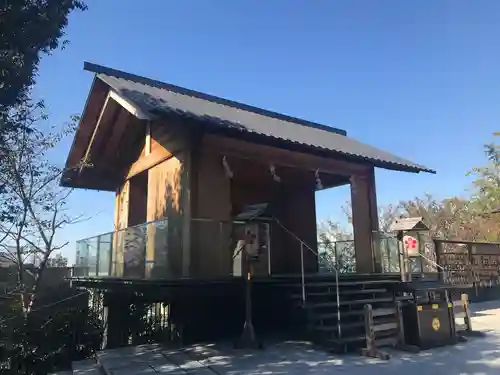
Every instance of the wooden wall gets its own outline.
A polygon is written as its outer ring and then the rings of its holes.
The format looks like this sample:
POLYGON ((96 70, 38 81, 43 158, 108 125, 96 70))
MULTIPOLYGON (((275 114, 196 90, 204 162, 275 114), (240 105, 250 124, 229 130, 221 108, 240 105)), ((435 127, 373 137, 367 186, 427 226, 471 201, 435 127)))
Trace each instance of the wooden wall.
MULTIPOLYGON (((198 143, 181 128, 174 125, 152 123, 145 147, 137 161, 132 164, 131 171, 118 196, 116 210, 117 229, 140 221, 145 214, 144 221, 151 222, 166 218, 164 225, 148 224, 148 241, 146 249, 146 276, 157 278, 193 277, 202 278, 228 277, 232 270, 232 217, 241 211, 245 205, 266 202, 270 204, 274 215, 291 231, 316 252, 317 247, 314 186, 300 183, 309 178, 301 178, 300 169, 296 169, 297 177, 280 183, 274 182, 266 164, 248 159, 239 163, 232 157, 238 167, 233 171, 233 178, 228 177, 222 163, 223 153, 198 143), (258 179, 249 178, 248 167, 257 172, 258 179), (147 192, 142 191, 145 176, 147 176, 147 192)), ((301 269, 300 256, 300 242, 274 223, 271 229, 271 267, 274 274, 299 274, 301 269)), ((317 271, 317 256, 304 248, 305 272, 317 271)))
POLYGON ((230 241, 230 227, 229 223, 231 219, 230 182, 226 175, 221 162, 221 156, 209 151, 193 150, 193 187, 192 194, 193 198, 192 213, 193 220, 191 230, 192 249, 191 256, 191 271, 194 276, 211 278, 229 276, 232 262, 232 251, 230 241))
POLYGON ((137 175, 136 175, 129 180, 129 193, 128 222, 128 226, 135 226, 144 223, 147 219, 147 201, 148 179, 148 171, 145 171, 137 175))
POLYGON ((120 225, 116 228, 123 228, 131 225, 150 222, 147 226, 146 261, 146 277, 168 278, 185 276, 189 269, 189 252, 183 248, 187 245, 184 238, 189 231, 190 206, 189 201, 189 161, 190 153, 187 140, 186 132, 174 124, 152 123, 146 136, 146 143, 138 159, 132 165, 128 176, 123 185, 121 196, 127 197, 126 205, 124 199, 118 199, 115 208, 115 220, 120 225), (158 219, 165 219, 158 225, 158 219))
MULTIPOLYGON (((307 187, 284 183, 274 183, 271 174, 265 173, 259 180, 252 180, 247 177, 253 173, 248 168, 267 171, 268 166, 254 162, 236 163, 233 157, 231 166, 233 178, 227 176, 222 164, 223 154, 215 152, 211 149, 205 149, 198 153, 194 170, 197 177, 193 182, 193 203, 193 218, 207 219, 211 221, 193 222, 192 241, 194 241, 192 249, 192 273, 204 277, 229 276, 232 270, 232 254, 234 242, 231 237, 230 224, 233 216, 241 212, 245 205, 268 202, 274 215, 281 221, 283 225, 293 232, 315 251, 317 251, 317 242, 314 186, 307 187), (221 227, 220 222, 229 223, 221 227)), ((300 242, 273 222, 271 229, 271 266, 273 274, 300 273, 300 242)), ((305 272, 315 272, 318 268, 316 254, 305 249, 305 272)))
MULTIPOLYGON (((308 246, 308 247, 317 253, 317 231, 315 205, 315 191, 311 189, 301 189, 290 187, 284 187, 281 192, 278 199, 276 211, 277 217, 283 225, 308 246)), ((276 273, 293 274, 301 274, 301 242, 285 231, 280 226, 275 225, 275 231, 279 232, 280 243, 274 245, 272 251, 272 263, 276 273)), ((318 271, 318 260, 316 254, 311 251, 304 246, 304 269, 306 273, 312 273, 318 271)))
POLYGON ((170 152, 173 156, 150 168, 148 172, 148 194, 147 221, 151 221, 166 218, 166 226, 149 225, 148 232, 154 233, 153 240, 148 241, 147 261, 154 265, 151 271, 151 277, 165 278, 186 276, 189 269, 189 244, 184 243, 185 232, 189 233, 189 225, 190 211, 188 201, 190 187, 189 180, 190 174, 188 169, 190 153, 186 136, 183 131, 175 127, 170 127, 159 124, 151 127, 151 153, 155 153, 159 148, 170 152))

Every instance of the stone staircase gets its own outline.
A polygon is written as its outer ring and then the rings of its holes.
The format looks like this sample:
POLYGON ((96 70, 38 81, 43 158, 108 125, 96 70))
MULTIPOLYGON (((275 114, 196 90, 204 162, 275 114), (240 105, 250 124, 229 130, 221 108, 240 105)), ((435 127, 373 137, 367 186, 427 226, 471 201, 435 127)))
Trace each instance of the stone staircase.
POLYGON ((366 343, 365 318, 365 305, 371 305, 377 347, 393 346, 397 343, 398 333, 398 323, 396 305, 396 301, 409 299, 393 292, 392 286, 401 282, 396 278, 385 277, 378 275, 356 275, 352 277, 342 277, 339 284, 340 336, 338 330, 337 288, 334 278, 314 278, 306 279, 305 286, 306 302, 303 306, 302 295, 302 283, 295 283, 288 286, 292 289, 291 296, 295 306, 301 314, 307 327, 307 333, 313 342, 330 348, 337 352, 345 352, 363 348, 366 343))

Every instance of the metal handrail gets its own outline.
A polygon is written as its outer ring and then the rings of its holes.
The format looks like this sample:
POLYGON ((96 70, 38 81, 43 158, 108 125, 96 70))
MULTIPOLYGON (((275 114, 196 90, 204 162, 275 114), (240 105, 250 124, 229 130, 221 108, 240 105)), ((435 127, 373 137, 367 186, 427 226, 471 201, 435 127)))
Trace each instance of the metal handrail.
POLYGON ((446 272, 446 269, 433 260, 427 257, 422 254, 419 253, 419 256, 431 263, 434 266, 440 269, 445 272, 446 272))
MULTIPOLYGON (((422 254, 419 253, 419 256, 424 259, 426 260, 434 266, 439 269, 443 272, 443 276, 445 276, 444 274, 448 271, 442 266, 433 260, 427 257, 422 254)), ((444 283, 444 280, 443 281, 444 283)))
MULTIPOLYGON (((418 256, 424 259, 430 263, 437 268, 444 272, 447 272, 447 270, 442 266, 433 260, 420 253, 419 252, 418 256)), ((411 267, 408 267, 409 271, 411 272, 411 267)), ((402 266, 401 264, 400 267, 402 266)), ((408 260, 409 262, 409 259, 408 260)))
MULTIPOLYGON (((310 251, 315 255, 318 256, 318 252, 313 249, 302 240, 296 235, 282 224, 276 217, 273 217, 276 223, 284 230, 298 241, 301 245, 301 276, 302 298, 302 302, 304 307, 306 300, 305 285, 304 257, 304 247, 310 251)), ((341 338, 341 326, 340 307, 339 284, 339 272, 336 266, 334 264, 333 268, 335 272, 336 288, 337 319, 337 328, 338 338, 341 338)))

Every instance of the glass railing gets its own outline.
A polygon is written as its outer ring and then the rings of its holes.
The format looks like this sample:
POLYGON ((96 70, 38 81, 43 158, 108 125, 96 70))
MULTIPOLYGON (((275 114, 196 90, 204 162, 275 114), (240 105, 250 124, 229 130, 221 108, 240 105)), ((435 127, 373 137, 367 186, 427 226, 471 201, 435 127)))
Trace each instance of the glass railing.
MULTIPOLYGON (((77 241, 74 276, 138 278, 143 279, 171 279, 194 276, 198 278, 215 278, 231 276, 234 272, 235 261, 233 252, 236 246, 237 228, 243 222, 225 222, 208 219, 193 219, 186 224, 181 217, 174 220, 163 219, 145 223, 120 230, 77 241), (189 228, 185 232, 182 228, 189 228)), ((319 269, 320 273, 334 273, 336 268, 340 274, 356 273, 355 247, 353 239, 340 241, 319 242, 317 248, 319 269)), ((383 273, 400 273, 400 263, 398 245, 396 237, 381 236, 378 240, 380 248, 383 273)), ((412 274, 437 272, 435 265, 421 257, 411 259, 412 274)), ((278 274, 286 272, 282 265, 274 263, 271 271, 271 247, 267 259, 255 268, 262 274, 278 274)), ((420 241, 420 252, 428 259, 436 260, 432 241, 420 241)), ((274 238, 286 239, 290 235, 282 235, 279 226, 274 225, 271 229, 274 238)), ((281 246, 279 241, 275 246, 281 246)))
MULTIPOLYGON (((338 269, 340 273, 356 273, 355 247, 354 240, 336 240, 338 241, 318 242, 319 269, 321 273, 329 273, 334 267, 338 269)), ((398 240, 392 236, 381 236, 379 241, 382 263, 382 272, 387 273, 400 273, 400 261, 398 244, 398 240)), ((434 263, 430 261, 426 261, 426 258, 436 260, 434 246, 432 241, 419 241, 419 252, 425 257, 416 257, 410 259, 412 273, 418 274, 427 273, 437 273, 438 271, 434 263)))
POLYGON ((193 219, 186 225, 181 217, 168 220, 164 219, 148 222, 116 231, 77 241, 76 246, 76 259, 73 276, 101 277, 117 277, 141 279, 166 279, 188 277, 193 273, 200 277, 224 277, 232 275, 233 265, 232 249, 236 246, 232 236, 236 228, 243 223, 233 222, 224 222, 207 219, 193 219), (184 232, 182 228, 189 228, 189 232, 184 232))

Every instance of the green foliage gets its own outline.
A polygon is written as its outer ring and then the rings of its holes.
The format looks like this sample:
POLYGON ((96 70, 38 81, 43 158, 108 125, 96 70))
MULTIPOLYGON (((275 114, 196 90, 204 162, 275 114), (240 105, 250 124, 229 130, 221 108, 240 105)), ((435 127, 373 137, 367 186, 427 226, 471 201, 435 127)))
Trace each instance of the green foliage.
POLYGON ((48 291, 38 298, 37 307, 26 318, 19 312, 0 321, 0 361, 7 369, 3 372, 8 374, 29 375, 45 374, 64 369, 69 369, 72 361, 88 358, 99 348, 102 341, 103 329, 99 316, 96 311, 88 307, 87 293, 65 287, 61 287, 56 290, 48 291))
MULTIPOLYGON (((406 201, 401 201, 397 204, 379 208, 379 224, 382 237, 388 234, 391 223, 398 217, 421 217, 430 229, 430 237, 471 241, 489 241, 500 242, 500 146, 494 141, 484 146, 487 164, 472 169, 467 175, 474 176, 472 194, 467 198, 454 197, 443 199, 437 199, 428 194, 406 201)), ((349 246, 347 239, 353 236, 350 232, 341 228, 339 224, 331 221, 325 221, 318 227, 318 238, 320 253, 320 267, 324 270, 331 270, 337 258, 338 269, 342 272, 352 272, 355 267, 354 243, 349 246)), ((346 205, 343 210, 347 217, 348 222, 352 223, 350 205, 346 205)), ((500 137, 500 133, 494 133, 495 137, 500 137)))
POLYGON ((321 272, 331 272, 335 268, 336 268, 343 273, 355 272, 355 263, 354 244, 352 240, 352 234, 340 226, 341 225, 330 220, 327 220, 319 224, 318 233, 318 246, 319 264, 321 272))
POLYGON ((412 200, 400 202, 401 214, 406 217, 422 217, 427 226, 429 227, 431 236, 447 239, 456 239, 471 240, 477 237, 479 229, 476 221, 472 220, 473 218, 470 201, 456 197, 447 198, 442 200, 436 200, 429 193, 420 198, 418 197, 412 200))
MULTIPOLYGON (((86 10, 86 4, 80 0, 2 0, 0 7, 0 70, 2 81, 0 88, 0 113, 5 114, 10 110, 26 100, 30 89, 34 83, 40 59, 43 54, 49 54, 68 42, 62 39, 68 22, 68 16, 74 10, 86 10)), ((13 125, 8 121, 4 126, 13 125)), ((0 127, 0 132, 6 128, 0 127)))
MULTIPOLYGON (((472 169, 467 175, 474 177, 473 186, 474 190, 471 199, 475 209, 479 212, 488 213, 499 208, 500 208, 500 147, 495 141, 484 146, 485 154, 487 158, 487 164, 472 169)), ((494 136, 498 136, 500 134, 495 133, 494 136)))

